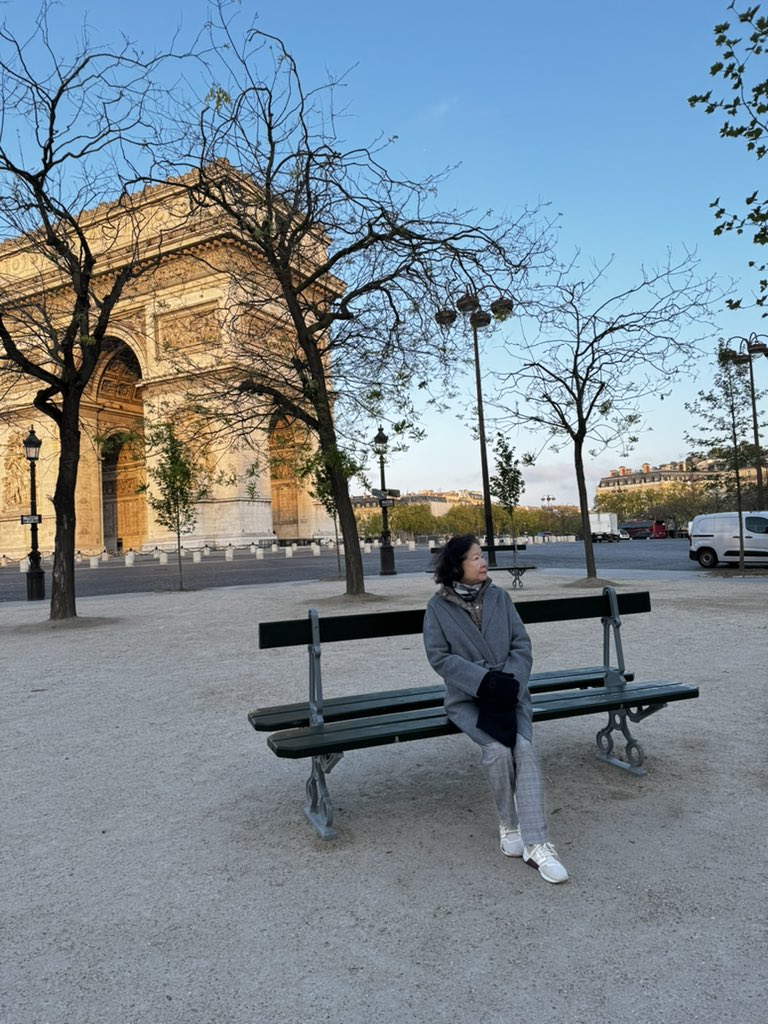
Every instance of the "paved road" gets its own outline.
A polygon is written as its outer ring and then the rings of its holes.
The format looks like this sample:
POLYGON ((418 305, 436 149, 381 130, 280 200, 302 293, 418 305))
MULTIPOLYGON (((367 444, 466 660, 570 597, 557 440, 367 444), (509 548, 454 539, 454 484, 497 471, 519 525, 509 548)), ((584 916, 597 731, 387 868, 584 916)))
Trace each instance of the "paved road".
MULTIPOLYGON (((340 577, 335 553, 325 549, 320 557, 315 558, 308 548, 297 550, 292 558, 286 558, 283 552, 266 552, 263 561, 246 551, 237 551, 233 561, 227 563, 222 552, 215 552, 198 563, 185 559, 183 568, 185 589, 193 589, 308 580, 330 580, 340 577)), ((79 564, 76 571, 77 596, 92 596, 136 592, 160 592, 178 589, 177 567, 172 556, 166 566, 148 557, 138 560, 133 567, 126 568, 122 559, 113 559, 91 570, 88 562, 79 564)), ((601 544, 595 546, 598 574, 608 577, 617 572, 642 573, 648 572, 699 573, 705 572, 687 558, 688 542, 680 538, 652 541, 626 541, 619 544, 601 544)), ((585 567, 583 546, 579 543, 545 542, 518 553, 518 560, 544 570, 584 573, 585 567)), ((16 566, 0 567, 0 602, 26 600, 26 577, 16 566)), ((427 547, 421 546, 413 552, 396 548, 396 567, 400 573, 425 572, 432 561, 427 547)), ((376 550, 363 556, 365 575, 373 577, 379 574, 379 556, 376 550)), ((50 594, 50 562, 44 564, 46 580, 46 596, 50 594)), ((511 563, 511 553, 505 552, 498 556, 499 565, 511 563)))

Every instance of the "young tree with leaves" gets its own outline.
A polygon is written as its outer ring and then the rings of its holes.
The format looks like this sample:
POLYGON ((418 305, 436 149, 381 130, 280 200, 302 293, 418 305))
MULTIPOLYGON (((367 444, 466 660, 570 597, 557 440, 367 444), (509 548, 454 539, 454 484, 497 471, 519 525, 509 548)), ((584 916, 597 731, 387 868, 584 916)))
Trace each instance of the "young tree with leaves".
MULTIPOLYGON (((338 524, 338 514, 332 482, 327 469, 327 461, 318 452, 314 452, 299 465, 297 473, 299 479, 311 481, 310 494, 319 502, 334 523, 335 545, 339 577, 342 576, 338 524)), ((360 473, 363 469, 352 458, 343 453, 338 453, 339 471, 349 480, 360 473)))
POLYGON ((697 425, 702 434, 686 433, 686 439, 694 447, 707 449, 717 457, 724 459, 732 471, 735 488, 736 503, 739 514, 739 568, 744 569, 744 544, 742 511, 744 506, 742 491, 741 470, 750 464, 751 451, 745 440, 749 435, 751 421, 750 414, 750 395, 748 369, 743 363, 737 363, 727 357, 727 344, 721 340, 718 347, 716 369, 712 388, 699 392, 695 401, 685 405, 686 410, 698 421, 697 425))
POLYGON ((494 447, 496 475, 490 477, 490 493, 499 500, 502 507, 509 515, 513 545, 513 563, 517 562, 517 546, 514 513, 525 487, 521 466, 530 466, 534 464, 534 457, 529 454, 523 455, 522 459, 516 458, 512 447, 508 443, 503 434, 498 433, 494 447))
POLYGON ((689 254, 675 263, 670 259, 660 268, 643 271, 637 283, 615 294, 606 293, 605 268, 595 269, 585 279, 575 276, 576 266, 567 269, 552 283, 541 287, 539 296, 530 304, 533 337, 507 345, 511 361, 522 360, 522 366, 502 375, 502 404, 511 397, 523 403, 513 414, 515 423, 526 422, 546 432, 551 450, 571 446, 577 486, 588 578, 597 577, 589 517, 590 504, 586 485, 586 460, 613 446, 627 452, 635 443, 643 423, 642 404, 648 398, 668 395, 671 383, 694 360, 698 342, 712 331, 707 319, 713 297, 712 282, 697 279, 697 260, 689 254))
POLYGON ((205 469, 196 459, 192 451, 179 437, 173 423, 167 422, 154 427, 147 435, 146 444, 151 459, 146 470, 155 489, 148 483, 143 484, 138 490, 145 495, 157 523, 174 534, 176 544, 179 590, 183 590, 182 535, 193 531, 197 521, 197 503, 206 496, 205 469))

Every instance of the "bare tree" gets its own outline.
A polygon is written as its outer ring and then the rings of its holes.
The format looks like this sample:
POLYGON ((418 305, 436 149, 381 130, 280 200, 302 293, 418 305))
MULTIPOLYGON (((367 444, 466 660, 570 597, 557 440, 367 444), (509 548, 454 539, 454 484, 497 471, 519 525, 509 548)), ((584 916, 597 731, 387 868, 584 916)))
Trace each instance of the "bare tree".
POLYGON ((146 172, 159 139, 158 97, 150 78, 158 58, 147 60, 126 45, 117 50, 91 47, 86 38, 78 52, 68 57, 55 52, 48 33, 48 5, 43 6, 31 36, 21 43, 6 26, 0 27, 0 233, 6 240, 0 250, 0 266, 16 265, 4 276, 0 308, 0 385, 12 388, 55 424, 60 446, 54 501, 56 527, 51 599, 51 619, 76 616, 74 573, 75 531, 75 494, 81 445, 80 403, 98 362, 113 311, 129 281, 153 263, 139 252, 139 231, 130 196, 136 181, 146 172))
POLYGON ((416 182, 393 177, 383 164, 386 141, 363 147, 346 144, 337 130, 334 83, 306 92, 294 61, 281 41, 253 27, 238 35, 221 10, 211 30, 207 75, 214 85, 197 123, 189 126, 187 166, 199 176, 193 193, 200 206, 216 209, 231 225, 241 259, 233 251, 231 316, 226 327, 232 346, 232 360, 201 376, 213 414, 228 426, 271 428, 277 421, 297 425, 297 436, 318 449, 345 544, 347 594, 364 592, 362 561, 345 466, 366 461, 376 423, 388 422, 396 443, 418 434, 418 406, 447 398, 453 373, 466 357, 460 334, 452 342, 435 330, 433 315, 451 295, 469 290, 494 297, 512 287, 523 294, 528 270, 549 255, 547 228, 539 229, 535 213, 525 210, 512 220, 437 208, 435 197, 443 175, 416 182))
POLYGON ((536 325, 533 338, 508 345, 511 358, 523 359, 521 367, 503 375, 503 396, 524 402, 514 417, 545 431, 552 450, 568 445, 572 448, 585 548, 587 577, 596 577, 585 475, 585 459, 607 448, 618 447, 625 451, 633 446, 643 425, 642 402, 653 396, 668 397, 672 383, 695 355, 700 337, 711 333, 707 319, 713 295, 713 282, 696 278, 697 260, 690 255, 657 269, 643 271, 638 284, 605 298, 605 268, 596 269, 584 280, 575 279, 573 266, 551 285, 542 287, 540 296, 531 307, 536 325))

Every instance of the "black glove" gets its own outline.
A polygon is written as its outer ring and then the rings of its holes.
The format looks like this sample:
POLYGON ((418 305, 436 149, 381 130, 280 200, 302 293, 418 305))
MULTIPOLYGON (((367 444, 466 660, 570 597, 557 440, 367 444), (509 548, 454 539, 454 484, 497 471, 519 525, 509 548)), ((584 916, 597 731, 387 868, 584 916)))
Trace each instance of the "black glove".
POLYGON ((515 746, 517 730, 516 706, 518 702, 519 683, 513 674, 490 670, 481 681, 476 697, 479 709, 477 721, 477 727, 499 742, 511 748, 515 746))
POLYGON ((517 731, 517 720, 515 708, 504 711, 493 711, 480 704, 477 720, 477 727, 502 744, 512 749, 515 747, 517 731))
POLYGON ((514 709, 518 702, 519 685, 514 674, 497 671, 489 671, 482 680, 478 688, 476 696, 482 707, 490 711, 504 711, 514 709))

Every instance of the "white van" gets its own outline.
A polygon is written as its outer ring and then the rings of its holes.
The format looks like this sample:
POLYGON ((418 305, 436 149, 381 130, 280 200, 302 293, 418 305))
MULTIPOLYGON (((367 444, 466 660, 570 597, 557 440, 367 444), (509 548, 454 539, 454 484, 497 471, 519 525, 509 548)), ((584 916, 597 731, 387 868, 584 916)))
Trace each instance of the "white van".
MULTIPOLYGON (((689 525, 689 559, 698 561, 703 568, 713 568, 721 561, 731 565, 738 565, 740 543, 738 513, 733 511, 696 516, 689 525)), ((744 564, 768 563, 768 512, 743 512, 744 564)))

